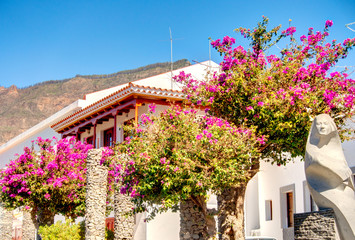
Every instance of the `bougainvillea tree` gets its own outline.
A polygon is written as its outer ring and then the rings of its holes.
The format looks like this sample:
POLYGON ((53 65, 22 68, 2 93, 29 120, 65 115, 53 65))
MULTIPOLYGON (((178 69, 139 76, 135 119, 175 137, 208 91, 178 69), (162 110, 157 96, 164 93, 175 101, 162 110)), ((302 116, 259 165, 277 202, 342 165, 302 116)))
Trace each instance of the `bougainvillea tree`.
MULTIPOLYGON (((326 21, 324 30, 315 32, 311 27, 307 35, 302 35, 298 42, 295 37, 296 27, 290 27, 280 32, 281 25, 267 31, 268 19, 264 17, 262 22, 252 30, 243 28, 235 29, 245 38, 250 41, 250 48, 246 49, 241 46, 234 46, 236 40, 229 36, 213 41, 211 45, 224 57, 220 65, 220 71, 215 72, 213 76, 205 81, 197 81, 189 75, 182 72, 175 80, 185 83, 184 91, 191 102, 208 106, 210 114, 227 120, 237 126, 243 126, 255 129, 258 136, 265 136, 266 141, 264 145, 259 148, 262 157, 276 164, 286 164, 290 157, 303 156, 305 145, 312 118, 321 113, 327 113, 331 115, 340 129, 342 139, 350 138, 352 129, 347 129, 344 123, 354 115, 355 93, 355 81, 349 78, 345 72, 334 71, 336 63, 347 56, 348 52, 355 44, 355 38, 346 40, 341 43, 326 40, 332 21, 326 21), (267 52, 277 52, 277 49, 268 50, 283 38, 290 38, 289 44, 276 55, 267 52)), ((219 221, 223 239, 243 239, 243 213, 231 215, 222 214, 228 212, 238 213, 237 208, 243 208, 243 199, 249 178, 230 189, 226 189, 219 197, 220 211, 221 215, 219 221), (229 195, 234 196, 234 203, 224 197, 229 195)), ((257 174, 259 168, 259 161, 252 161, 256 164, 252 165, 249 173, 257 174)))
MULTIPOLYGON (((14 209, 18 207, 22 207, 26 210, 31 212, 34 223, 37 214, 39 225, 49 225, 53 223, 54 215, 58 213, 62 214, 67 217, 75 218, 84 215, 85 211, 86 159, 88 150, 92 148, 92 145, 80 142, 76 142, 74 138, 57 140, 55 139, 46 139, 38 138, 35 142, 35 147, 31 148, 25 147, 24 152, 6 166, 0 173, 1 178, 0 183, 0 199, 7 209, 14 209)), ((109 182, 113 182, 113 173, 109 178, 109 182)))
MULTIPOLYGON (((131 195, 135 204, 134 212, 141 212, 147 210, 150 214, 147 219, 152 218, 158 213, 177 208, 181 201, 191 200, 201 209, 206 219, 206 223, 210 221, 206 206, 206 201, 209 191, 219 193, 224 189, 235 185, 242 181, 246 181, 252 176, 249 172, 250 167, 254 164, 253 160, 259 157, 258 148, 264 143, 264 139, 255 135, 254 130, 242 127, 236 127, 224 120, 214 117, 198 116, 198 111, 193 109, 187 110, 175 105, 158 116, 141 115, 142 123, 131 131, 131 136, 122 144, 116 146, 114 158, 119 158, 120 163, 117 167, 117 172, 122 182, 121 193, 127 193, 131 195)), ((155 107, 151 106, 152 112, 155 107)), ((204 236, 208 237, 205 231, 204 236)))

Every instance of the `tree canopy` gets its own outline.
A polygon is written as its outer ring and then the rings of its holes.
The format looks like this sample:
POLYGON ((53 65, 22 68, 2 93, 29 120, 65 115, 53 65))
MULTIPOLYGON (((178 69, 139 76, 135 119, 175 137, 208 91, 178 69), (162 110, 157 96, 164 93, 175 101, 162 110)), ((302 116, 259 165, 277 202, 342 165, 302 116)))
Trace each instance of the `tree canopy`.
MULTIPOLYGON (((18 207, 24 207, 29 211, 36 213, 39 210, 46 210, 52 212, 53 216, 58 213, 71 217, 83 216, 85 212, 86 176, 86 159, 88 150, 92 149, 92 145, 76 141, 75 138, 57 140, 55 139, 46 139, 38 138, 34 143, 36 147, 31 148, 25 147, 24 152, 6 166, 0 173, 1 177, 0 184, 1 193, 0 198, 5 207, 10 209, 14 209, 18 207)), ((112 170, 108 180, 112 186, 113 180, 113 172, 112 170)))
POLYGON ((321 113, 329 113, 341 130, 340 135, 346 140, 353 129, 346 129, 345 124, 346 120, 352 117, 354 113, 355 93, 354 80, 348 77, 346 72, 335 71, 334 67, 339 60, 346 57, 349 51, 355 44, 355 38, 347 39, 340 43, 335 40, 328 42, 327 37, 333 22, 328 20, 323 31, 315 31, 310 27, 307 35, 302 35, 299 43, 294 36, 296 31, 296 27, 290 27, 280 33, 280 25, 268 31, 268 20, 265 16, 262 21, 253 29, 239 28, 235 30, 250 42, 249 50, 241 46, 234 47, 235 39, 226 35, 222 40, 218 39, 212 42, 215 49, 223 56, 223 60, 220 64, 221 69, 213 74, 213 76, 205 81, 198 81, 189 75, 182 72, 174 79, 185 84, 183 89, 189 100, 196 104, 201 104, 209 107, 209 114, 215 116, 223 118, 237 125, 255 128, 258 135, 263 135, 267 139, 266 145, 261 148, 264 157, 268 157, 279 164, 285 164, 288 160, 283 153, 288 152, 293 157, 303 155, 306 141, 312 118, 321 113), (277 54, 268 54, 268 50, 286 36, 290 38, 289 44, 277 54))
MULTIPOLYGON (((217 193, 223 189, 236 185, 241 181, 246 181, 250 176, 248 170, 258 156, 257 146, 264 144, 264 139, 256 137, 254 130, 235 126, 219 118, 199 115, 196 109, 186 109, 176 106, 166 110, 157 116, 149 115, 141 115, 142 123, 131 131, 131 136, 122 144, 116 146, 114 158, 120 159, 117 173, 122 180, 121 193, 129 193, 136 204, 136 213, 149 209, 152 218, 158 212, 166 211, 168 209, 176 209, 180 201, 186 200, 190 198, 201 199, 206 199, 209 191, 217 193)), ((202 200, 199 204, 205 204, 202 200)))

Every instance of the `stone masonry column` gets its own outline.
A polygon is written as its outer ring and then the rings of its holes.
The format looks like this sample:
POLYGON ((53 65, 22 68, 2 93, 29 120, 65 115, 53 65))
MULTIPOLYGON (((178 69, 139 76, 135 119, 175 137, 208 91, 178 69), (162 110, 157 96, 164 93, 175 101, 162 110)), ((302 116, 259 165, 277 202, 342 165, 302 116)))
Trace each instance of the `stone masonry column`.
POLYGON ((202 212, 200 211, 198 207, 192 200, 189 199, 180 203, 180 240, 206 240, 210 238, 207 235, 206 222, 202 212))
POLYGON ((114 212, 115 216, 114 231, 115 240, 133 240, 133 233, 135 222, 134 216, 127 216, 124 214, 128 212, 133 208, 133 204, 130 200, 130 197, 126 195, 121 194, 118 187, 117 186, 115 190, 114 201, 114 212))
POLYGON ((13 216, 12 211, 9 211, 4 208, 2 204, 0 204, 0 239, 3 240, 12 240, 12 234, 13 216))
POLYGON ((23 216, 22 233, 22 240, 35 240, 36 228, 36 227, 33 221, 36 221, 36 219, 33 219, 31 213, 26 211, 23 211, 23 216))
POLYGON ((105 220, 107 189, 107 181, 108 171, 106 167, 100 165, 100 161, 102 156, 102 149, 93 149, 89 150, 87 158, 87 181, 86 204, 85 223, 86 227, 85 232, 85 240, 105 240, 105 220))

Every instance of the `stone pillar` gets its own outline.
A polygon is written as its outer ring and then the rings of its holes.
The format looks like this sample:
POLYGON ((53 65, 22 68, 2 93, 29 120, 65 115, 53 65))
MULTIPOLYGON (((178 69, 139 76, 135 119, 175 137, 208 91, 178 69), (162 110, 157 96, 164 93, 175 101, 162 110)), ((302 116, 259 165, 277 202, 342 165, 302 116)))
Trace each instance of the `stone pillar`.
POLYGON ((13 216, 12 211, 9 211, 4 208, 2 204, 0 204, 0 239, 3 240, 12 240, 12 232, 13 220, 13 216))
POLYGON ((180 203, 180 240, 204 240, 209 239, 207 235, 207 228, 205 219, 203 214, 198 207, 192 200, 189 199, 180 203))
POLYGON ((114 212, 115 216, 114 231, 115 240, 133 240, 133 239, 135 220, 134 216, 127 216, 124 214, 128 212, 133 208, 133 204, 130 200, 130 196, 120 194, 119 190, 116 187, 115 191, 114 200, 114 212))
POLYGON ((295 240, 316 240, 321 239, 334 240, 338 239, 336 232, 336 225, 334 211, 331 209, 326 209, 315 212, 304 213, 298 214, 294 214, 294 232, 295 240))
POLYGON ((88 151, 87 162, 87 183, 86 202, 85 225, 86 226, 85 233, 85 240, 105 240, 105 221, 107 189, 107 181, 108 171, 106 167, 100 165, 100 161, 102 156, 102 149, 92 149, 88 151))
POLYGON ((36 231, 36 227, 34 223, 35 220, 36 222, 36 219, 34 219, 33 220, 31 212, 23 211, 23 215, 22 232, 22 240, 35 240, 36 231))

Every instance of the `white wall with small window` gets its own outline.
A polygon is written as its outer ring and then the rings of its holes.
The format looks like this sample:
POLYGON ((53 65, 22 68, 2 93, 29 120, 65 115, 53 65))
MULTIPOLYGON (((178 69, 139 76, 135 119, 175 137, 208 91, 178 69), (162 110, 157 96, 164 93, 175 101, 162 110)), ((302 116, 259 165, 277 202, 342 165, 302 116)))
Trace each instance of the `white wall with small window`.
MULTIPOLYGON (((305 181, 304 164, 300 159, 295 159, 294 161, 289 163, 285 166, 281 166, 273 165, 269 162, 261 161, 259 174, 257 174, 258 178, 258 195, 260 227, 259 235, 273 237, 277 239, 283 239, 284 235, 284 229, 288 229, 289 223, 287 218, 288 208, 287 199, 292 199, 292 205, 288 205, 293 209, 293 213, 300 213, 304 212, 303 181, 305 181)), ((248 236, 251 233, 245 232, 248 236)), ((248 195, 246 201, 249 201, 248 195)), ((248 211, 246 216, 249 216, 248 211)))
POLYGON ((260 232, 260 223, 259 196, 259 178, 257 173, 251 180, 250 180, 247 186, 246 193, 245 203, 244 207, 245 215, 245 230, 246 236, 254 236, 259 234, 260 232))
POLYGON ((272 208, 273 210, 272 204, 272 200, 265 200, 265 219, 266 221, 270 221, 273 220, 273 213, 272 208))
POLYGON ((294 219, 293 214, 295 213, 296 205, 296 195, 295 184, 289 184, 291 185, 284 186, 280 188, 280 215, 282 232, 283 236, 282 239, 285 240, 293 240, 294 238, 294 219))

